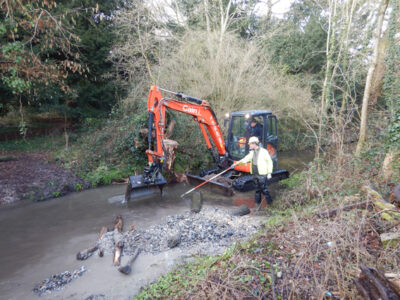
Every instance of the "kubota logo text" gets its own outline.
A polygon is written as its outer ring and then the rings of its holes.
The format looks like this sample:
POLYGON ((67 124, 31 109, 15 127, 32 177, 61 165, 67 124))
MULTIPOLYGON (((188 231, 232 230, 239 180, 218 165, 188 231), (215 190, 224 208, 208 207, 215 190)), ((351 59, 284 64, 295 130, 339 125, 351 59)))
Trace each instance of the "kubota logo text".
POLYGON ((183 107, 183 111, 194 114, 198 114, 198 110, 194 108, 187 106, 189 105, 184 105, 183 107))

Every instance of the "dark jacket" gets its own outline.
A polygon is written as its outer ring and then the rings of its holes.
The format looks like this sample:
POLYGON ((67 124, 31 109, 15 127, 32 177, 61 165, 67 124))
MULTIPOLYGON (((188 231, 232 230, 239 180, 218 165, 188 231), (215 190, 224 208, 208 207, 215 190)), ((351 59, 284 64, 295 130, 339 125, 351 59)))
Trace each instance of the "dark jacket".
POLYGON ((256 124, 254 127, 251 127, 250 125, 248 133, 249 132, 248 138, 249 137, 256 136, 260 141, 263 140, 263 126, 261 124, 257 123, 256 124))

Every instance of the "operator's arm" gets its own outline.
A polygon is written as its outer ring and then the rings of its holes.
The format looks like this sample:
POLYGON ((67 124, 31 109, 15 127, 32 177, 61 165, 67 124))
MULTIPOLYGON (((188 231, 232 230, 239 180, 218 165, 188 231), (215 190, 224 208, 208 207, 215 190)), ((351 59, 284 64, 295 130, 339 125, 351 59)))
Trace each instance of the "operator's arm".
POLYGON ((252 161, 253 157, 254 151, 250 151, 246 156, 234 164, 237 165, 241 165, 252 161))

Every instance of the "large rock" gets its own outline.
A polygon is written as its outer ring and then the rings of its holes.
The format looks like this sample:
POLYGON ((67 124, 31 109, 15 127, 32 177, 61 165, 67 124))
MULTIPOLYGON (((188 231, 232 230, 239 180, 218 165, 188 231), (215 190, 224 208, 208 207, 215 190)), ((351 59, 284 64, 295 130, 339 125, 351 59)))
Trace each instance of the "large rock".
POLYGON ((167 239, 167 244, 169 248, 173 248, 179 245, 179 244, 181 240, 181 236, 179 232, 175 232, 170 234, 169 235, 167 239))
POLYGON ((242 216, 246 215, 250 213, 250 210, 247 205, 243 204, 235 208, 231 211, 231 215, 234 216, 242 216))

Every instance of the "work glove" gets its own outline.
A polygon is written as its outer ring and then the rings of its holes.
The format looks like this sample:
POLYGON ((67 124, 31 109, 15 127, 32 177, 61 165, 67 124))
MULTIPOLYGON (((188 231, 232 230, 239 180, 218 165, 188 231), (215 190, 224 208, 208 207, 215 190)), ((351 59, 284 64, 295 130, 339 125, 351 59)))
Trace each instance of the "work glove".
POLYGON ((272 176, 270 172, 268 175, 267 173, 267 178, 268 180, 272 178, 272 176))

